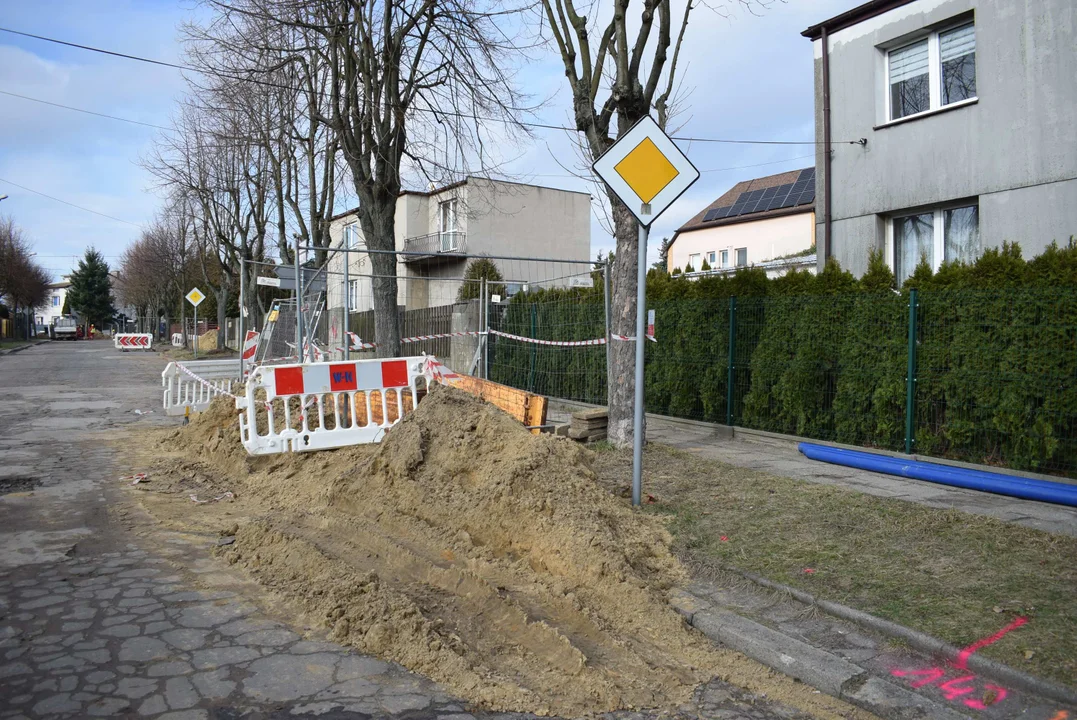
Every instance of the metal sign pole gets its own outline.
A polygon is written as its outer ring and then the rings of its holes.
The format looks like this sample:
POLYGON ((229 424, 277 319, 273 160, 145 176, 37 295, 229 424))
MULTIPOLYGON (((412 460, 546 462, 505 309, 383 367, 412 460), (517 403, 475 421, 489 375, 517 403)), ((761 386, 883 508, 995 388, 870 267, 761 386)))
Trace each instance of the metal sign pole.
POLYGON ((194 342, 193 340, 194 348, 194 359, 197 360, 198 356, 198 349, 199 339, 197 321, 197 305, 194 305, 194 342))
MULTIPOLYGON (((350 254, 345 252, 343 258, 344 262, 343 277, 343 318, 341 326, 345 360, 350 360, 350 338, 348 334, 349 326, 350 298, 349 276, 350 254)), ((347 244, 348 238, 348 234, 346 231, 343 244, 347 244)))
MULTIPOLYGON (((632 504, 637 507, 641 505, 642 486, 642 460, 644 436, 644 376, 646 317, 646 270, 647 246, 649 229, 640 223, 638 236, 637 301, 635 351, 634 419, 633 432, 633 469, 632 504)), ((650 210, 645 204, 644 211, 650 210)))
POLYGON ((304 347, 304 321, 302 307, 303 285, 303 279, 299 257, 299 239, 296 237, 294 263, 296 278, 296 324, 297 330, 296 341, 296 351, 297 357, 300 363, 306 362, 306 353, 304 347))
POLYGON ((240 273, 239 318, 238 343, 240 354, 240 378, 244 377, 245 330, 245 307, 244 303, 245 299, 245 260, 241 255, 240 260, 240 273))

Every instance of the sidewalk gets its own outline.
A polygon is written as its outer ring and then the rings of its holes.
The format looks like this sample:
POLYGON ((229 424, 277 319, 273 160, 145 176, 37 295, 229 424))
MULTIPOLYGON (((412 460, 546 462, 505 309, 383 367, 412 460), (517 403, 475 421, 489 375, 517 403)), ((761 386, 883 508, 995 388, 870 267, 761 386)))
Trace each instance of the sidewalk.
MULTIPOLYGON (((1047 532, 1077 537, 1077 508, 1026 500, 942 485, 809 460, 797 451, 794 441, 739 431, 730 439, 728 427, 648 415, 647 438, 649 442, 659 443, 697 454, 701 457, 735 466, 814 483, 841 486, 876 496, 904 500, 938 508, 953 508, 970 513, 988 516, 1047 532)), ((549 422, 567 422, 573 408, 552 400, 549 422)))

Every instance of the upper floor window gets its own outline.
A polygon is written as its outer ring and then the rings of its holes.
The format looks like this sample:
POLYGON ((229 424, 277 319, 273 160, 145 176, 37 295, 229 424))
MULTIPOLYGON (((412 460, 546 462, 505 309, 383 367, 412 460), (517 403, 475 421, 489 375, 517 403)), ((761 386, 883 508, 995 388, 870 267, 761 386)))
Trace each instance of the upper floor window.
POLYGON ((748 265, 747 256, 747 248, 739 248, 735 250, 736 254, 736 267, 742 267, 748 265))
POLYGON ((708 254, 708 263, 713 267, 716 262, 716 252, 711 250, 708 254))
POLYGON ((980 239, 978 225, 978 204, 954 207, 946 207, 893 218, 891 263, 899 285, 912 275, 921 258, 925 259, 932 269, 937 271, 943 262, 963 261, 967 263, 975 260, 980 255, 980 239))
POLYGON ((441 238, 441 247, 442 251, 456 250, 457 246, 456 237, 458 217, 458 200, 455 198, 439 203, 439 231, 441 238))
POLYGON ((59 307, 60 305, 60 300, 59 296, 53 296, 52 301, 52 306, 55 307, 59 307))
POLYGON ((729 250, 722 250, 720 255, 721 259, 721 268, 729 268, 729 250))
POLYGON ((685 272, 695 271, 699 271, 701 268, 700 254, 690 254, 689 257, 688 264, 685 269, 685 272))
POLYGON ((350 223, 344 227, 344 233, 345 247, 350 248, 355 248, 361 246, 361 237, 359 225, 358 223, 350 223))
POLYGON ((932 33, 925 38, 889 51, 887 64, 889 120, 896 120, 976 97, 975 40, 975 27, 972 22, 963 25, 932 33))

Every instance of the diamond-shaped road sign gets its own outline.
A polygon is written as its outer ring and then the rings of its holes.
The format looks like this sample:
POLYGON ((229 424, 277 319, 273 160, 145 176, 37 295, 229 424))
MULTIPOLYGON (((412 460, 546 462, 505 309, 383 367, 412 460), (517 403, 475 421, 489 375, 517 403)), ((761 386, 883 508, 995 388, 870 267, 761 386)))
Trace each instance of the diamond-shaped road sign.
POLYGON ((207 297, 196 287, 191 290, 186 296, 186 298, 195 308, 207 297))
POLYGON ((641 225, 647 227, 692 184, 699 178, 699 172, 652 118, 648 116, 640 120, 621 136, 592 166, 595 173, 603 179, 635 216, 641 225))

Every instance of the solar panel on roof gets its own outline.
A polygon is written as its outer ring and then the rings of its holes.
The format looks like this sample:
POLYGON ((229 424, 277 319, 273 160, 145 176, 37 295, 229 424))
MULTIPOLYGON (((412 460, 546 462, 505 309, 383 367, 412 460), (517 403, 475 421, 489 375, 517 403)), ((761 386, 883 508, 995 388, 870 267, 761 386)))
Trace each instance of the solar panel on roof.
POLYGON ((815 193, 814 189, 804 191, 798 196, 797 205, 801 205, 810 203, 815 201, 814 200, 815 193))
POLYGON ((813 177, 815 176, 816 171, 814 167, 808 168, 801 171, 798 179, 803 179, 813 177))
POLYGON ((797 204, 797 202, 799 195, 791 193, 782 201, 779 207, 784 208, 792 207, 797 204))
POLYGON ((715 219, 717 211, 717 209, 711 209, 705 214, 703 218, 703 222, 707 222, 715 219))
POLYGON ((769 199, 773 197, 776 193, 779 186, 771 186, 773 187, 766 188, 763 193, 762 199, 769 199))

